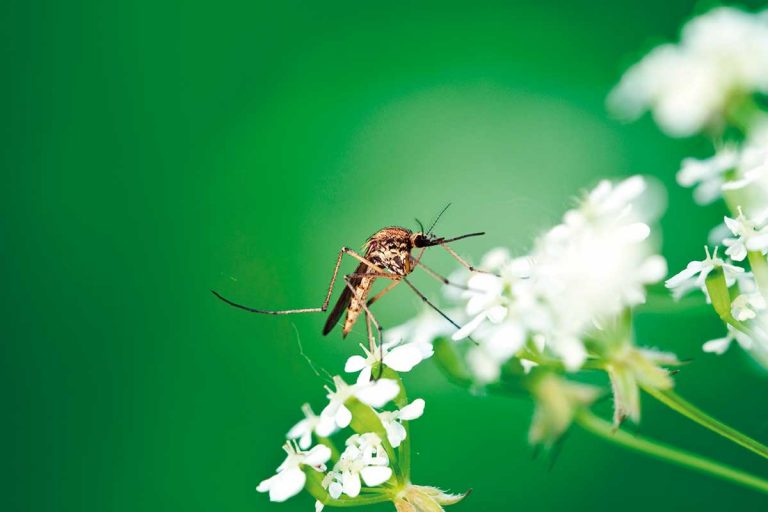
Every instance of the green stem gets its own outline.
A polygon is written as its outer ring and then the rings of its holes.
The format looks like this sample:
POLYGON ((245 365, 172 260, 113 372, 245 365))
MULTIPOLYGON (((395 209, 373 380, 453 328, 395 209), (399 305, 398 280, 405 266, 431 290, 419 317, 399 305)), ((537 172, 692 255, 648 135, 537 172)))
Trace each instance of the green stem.
POLYGON ((643 386, 644 391, 675 411, 703 426, 739 445, 765 458, 768 458, 768 447, 710 416, 669 389, 663 391, 643 386))
POLYGON ((584 429, 610 442, 690 469, 721 478, 728 481, 768 494, 768 481, 740 470, 650 439, 628 433, 622 430, 615 429, 612 424, 596 416, 587 410, 583 410, 575 418, 576 422, 584 429))
POLYGON ((768 300, 768 261, 763 254, 757 251, 748 251, 748 257, 749 263, 759 290, 763 296, 768 300))

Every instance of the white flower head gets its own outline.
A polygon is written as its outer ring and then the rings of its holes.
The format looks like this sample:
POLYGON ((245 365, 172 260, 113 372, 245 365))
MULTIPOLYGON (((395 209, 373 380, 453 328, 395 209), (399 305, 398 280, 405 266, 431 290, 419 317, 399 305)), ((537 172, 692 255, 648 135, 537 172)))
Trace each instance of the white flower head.
POLYGON ((351 435, 346 442, 346 448, 332 470, 328 472, 322 483, 332 498, 337 500, 343 493, 352 498, 357 497, 360 493, 363 481, 367 487, 376 487, 387 481, 392 475, 387 454, 378 435, 373 433, 351 435))
POLYGON ((335 422, 331 418, 315 415, 308 403, 302 404, 302 411, 305 417, 293 426, 288 432, 286 437, 291 440, 298 440, 299 447, 303 450, 308 449, 312 442, 312 435, 314 431, 318 436, 326 437, 334 433, 337 429, 335 422))
POLYGON ((382 344, 379 349, 371 353, 361 344, 365 357, 358 355, 350 356, 345 365, 345 372, 351 373, 360 372, 357 382, 362 383, 370 381, 372 376, 372 368, 382 360, 382 353, 384 365, 398 372, 407 372, 413 369, 417 364, 433 355, 432 343, 424 342, 403 343, 391 342, 382 344))
POLYGON ((561 223, 540 237, 529 255, 512 259, 508 251, 495 249, 484 257, 484 267, 493 269, 496 274, 472 274, 466 282, 467 288, 457 299, 462 302, 468 320, 452 337, 455 341, 471 336, 478 344, 468 348, 466 355, 468 367, 478 383, 489 383, 499 379, 503 365, 511 358, 523 355, 521 350, 545 351, 561 360, 568 370, 577 370, 587 358, 587 351, 583 342, 595 325, 622 313, 625 309, 645 302, 646 285, 662 280, 667 270, 665 259, 655 253, 655 243, 649 223, 658 218, 664 202, 658 186, 639 175, 618 182, 602 181, 585 195, 577 207, 566 212, 561 223))
POLYGON ((732 8, 723 7, 715 9, 690 21, 683 29, 680 44, 667 44, 657 47, 625 73, 617 87, 611 92, 608 101, 612 109, 630 118, 638 117, 647 110, 652 111, 654 119, 669 136, 688 136, 721 122, 731 101, 752 93, 768 91, 768 25, 762 17, 732 8))
POLYGON ((399 410, 389 411, 385 411, 377 413, 381 422, 385 429, 388 440, 393 448, 398 448, 407 435, 407 432, 401 421, 410 421, 421 417, 423 413, 425 404, 424 400, 419 398, 413 401, 399 410))
POLYGON ((718 248, 710 255, 709 248, 705 246, 706 258, 701 261, 691 261, 684 270, 669 279, 665 282, 665 286, 671 290, 677 299, 692 289, 699 288, 707 295, 706 284, 706 279, 709 274, 717 268, 722 268, 726 279, 726 283, 729 287, 734 283, 737 276, 744 273, 744 269, 725 262, 717 256, 718 248))
POLYGON ((702 160, 687 158, 683 160, 681 169, 677 174, 677 183, 684 187, 694 187, 694 198, 697 203, 703 205, 709 204, 721 197, 726 173, 735 169, 739 160, 739 153, 733 148, 727 148, 720 151, 714 156, 708 159, 702 160))
POLYGON ((271 501, 282 502, 299 493, 304 487, 307 477, 301 467, 308 466, 323 473, 326 469, 325 464, 331 457, 331 451, 326 445, 318 445, 306 452, 300 450, 289 442, 282 447, 288 453, 286 458, 276 471, 275 475, 259 483, 256 489, 259 492, 268 492, 271 501))
POLYGON ((376 381, 360 382, 350 385, 345 382, 338 376, 334 376, 333 379, 336 390, 327 389, 329 402, 321 413, 321 421, 318 425, 317 434, 324 437, 331 433, 320 426, 327 425, 345 429, 351 422, 352 414, 345 405, 346 401, 353 397, 370 406, 379 408, 397 396, 400 391, 399 385, 393 379, 380 379, 376 381))
POLYGON ((766 310, 766 301, 762 294, 753 292, 754 293, 743 293, 735 298, 731 304, 731 310, 735 319, 741 322, 755 319, 760 312, 766 310))
POLYGON ((768 252, 768 226, 759 226, 765 219, 761 219, 757 222, 751 220, 746 217, 740 207, 738 207, 739 214, 736 219, 725 216, 724 220, 725 224, 734 236, 734 238, 727 238, 722 242, 727 248, 725 253, 735 261, 742 261, 747 257, 747 253, 753 251, 764 253, 768 252))

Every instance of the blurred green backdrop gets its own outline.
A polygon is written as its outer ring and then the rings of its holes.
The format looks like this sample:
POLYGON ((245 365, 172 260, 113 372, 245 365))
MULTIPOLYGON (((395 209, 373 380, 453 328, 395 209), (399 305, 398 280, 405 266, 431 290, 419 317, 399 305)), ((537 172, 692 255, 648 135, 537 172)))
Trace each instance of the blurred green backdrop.
MULTIPOLYGON (((578 192, 600 178, 652 173, 670 187, 670 207, 662 225, 671 270, 699 256, 708 230, 723 213, 717 206, 701 210, 673 182, 680 158, 710 152, 702 140, 668 140, 647 120, 624 126, 607 116, 603 99, 626 65, 660 39, 675 37, 680 23, 703 6, 689 0, 630 2, 293 2, 53 2, 8 0, 2 6, 3 100, 2 200, 0 218, 2 288, 3 510, 68 511, 209 510, 310 511, 313 502, 304 494, 285 504, 271 504, 253 489, 282 460, 281 443, 304 401, 323 405, 322 384, 299 355, 298 336, 311 360, 335 374, 363 335, 320 337, 321 317, 261 317, 228 308, 208 294, 211 287, 247 304, 274 308, 318 305, 340 245, 356 247, 379 226, 430 220, 447 202, 454 202, 437 229, 447 235, 486 229, 488 236, 456 246, 472 260, 497 244, 525 251, 532 237, 557 219, 578 192)), ((495 397, 472 397, 449 385, 429 362, 407 376, 410 395, 427 399, 426 415, 412 426, 415 482, 475 493, 455 511, 532 510, 765 510, 766 499, 752 492, 630 453, 574 430, 553 468, 543 459, 533 459, 525 440, 532 404, 495 397)), ((759 439, 768 439, 764 378, 737 349, 720 358, 700 353, 700 344, 723 329, 705 308, 676 315, 644 314, 638 322, 642 341, 696 359, 678 375, 679 390, 690 399, 759 439)), ((749 454, 646 400, 640 430, 765 475, 765 465, 749 454)), ((379 305, 379 317, 390 326, 413 315, 420 303, 403 288, 379 305)), ((446 254, 434 253, 429 264, 445 272, 455 267, 446 254)), ((422 275, 416 281, 434 297, 439 287, 422 275)))

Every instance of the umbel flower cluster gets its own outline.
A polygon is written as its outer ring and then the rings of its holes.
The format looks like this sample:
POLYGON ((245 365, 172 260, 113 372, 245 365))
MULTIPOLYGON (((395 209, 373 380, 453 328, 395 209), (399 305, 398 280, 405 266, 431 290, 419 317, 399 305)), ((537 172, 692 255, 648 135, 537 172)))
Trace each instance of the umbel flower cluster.
POLYGON ((756 15, 725 6, 693 19, 683 27, 680 45, 665 45, 657 48, 628 71, 610 98, 616 107, 629 114, 639 113, 643 109, 651 109, 661 128, 671 135, 692 135, 700 132, 712 138, 715 153, 701 158, 685 158, 676 179, 681 186, 693 188, 694 201, 703 206, 722 200, 727 210, 723 224, 712 229, 704 260, 690 262, 686 268, 666 282, 676 298, 694 290, 701 290, 726 326, 726 335, 704 343, 704 351, 722 354, 734 341, 768 369, 768 263, 765 258, 768 251, 768 113, 765 108, 765 95, 768 91, 768 10, 756 15))
POLYGON ((424 413, 425 400, 419 399, 408 402, 403 385, 397 373, 389 368, 384 368, 380 379, 372 380, 370 374, 353 384, 348 384, 339 376, 333 377, 333 388, 326 387, 328 402, 318 416, 307 403, 302 408, 304 417, 287 432, 287 441, 283 447, 286 457, 273 476, 261 482, 256 491, 268 493, 271 501, 281 502, 293 497, 304 489, 314 497, 316 512, 323 510, 325 506, 347 507, 391 501, 400 512, 434 512, 442 510, 442 506, 454 504, 465 496, 447 494, 437 488, 413 485, 410 481, 410 449, 407 423, 418 418, 424 413))
POLYGON ((492 249, 481 261, 482 274, 462 270, 453 274, 445 290, 446 299, 453 304, 452 314, 463 321, 463 327, 456 332, 444 319, 430 311, 389 332, 391 341, 402 339, 421 344, 433 342, 439 361, 459 378, 469 381, 474 386, 495 386, 520 388, 531 393, 538 404, 530 431, 530 442, 552 444, 566 430, 577 411, 588 406, 601 395, 601 389, 567 378, 583 369, 603 369, 610 377, 614 397, 616 425, 628 417, 638 422, 640 416, 639 385, 668 390, 674 384, 664 366, 680 364, 674 354, 636 346, 631 323, 631 309, 646 301, 646 286, 663 280, 667 271, 665 259, 656 253, 657 245, 650 228, 661 212, 663 201, 659 189, 645 177, 635 176, 619 182, 602 181, 582 198, 577 207, 564 213, 563 221, 536 239, 531 252, 513 257, 507 248, 492 249))

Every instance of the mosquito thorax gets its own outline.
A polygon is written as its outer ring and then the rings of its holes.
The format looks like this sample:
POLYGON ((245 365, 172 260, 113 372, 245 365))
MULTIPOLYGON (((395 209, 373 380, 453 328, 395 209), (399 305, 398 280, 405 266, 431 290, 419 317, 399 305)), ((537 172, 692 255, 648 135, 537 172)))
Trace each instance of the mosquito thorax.
POLYGON ((413 238, 414 234, 408 229, 400 227, 388 227, 380 230, 371 236, 366 243, 366 257, 372 262, 387 269, 392 272, 399 275, 407 275, 411 272, 410 253, 414 246, 413 238))

